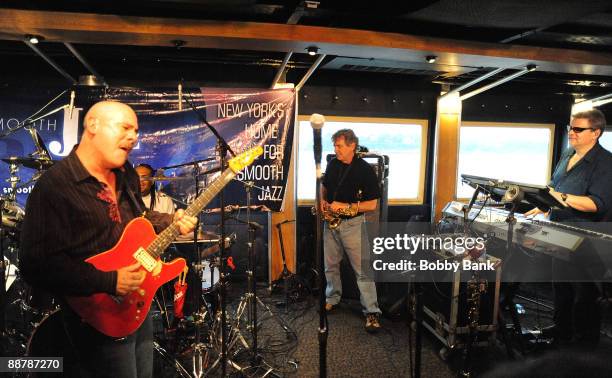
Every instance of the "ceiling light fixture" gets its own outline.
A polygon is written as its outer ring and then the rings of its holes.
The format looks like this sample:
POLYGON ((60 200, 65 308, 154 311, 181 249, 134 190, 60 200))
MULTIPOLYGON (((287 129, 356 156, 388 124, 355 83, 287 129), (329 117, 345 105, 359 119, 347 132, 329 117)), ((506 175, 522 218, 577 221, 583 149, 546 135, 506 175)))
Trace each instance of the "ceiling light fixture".
POLYGON ((27 41, 33 44, 37 44, 44 39, 43 37, 35 35, 26 35, 25 37, 27 41))
POLYGON ((85 87, 102 87, 106 86, 106 83, 105 83, 103 78, 93 75, 80 75, 78 81, 76 85, 78 86, 85 87))
POLYGON ((177 50, 180 49, 186 45, 187 43, 186 41, 178 39, 170 41, 177 50))
POLYGON ((313 56, 317 54, 319 49, 315 46, 310 46, 306 49, 308 54, 308 55, 313 56))
POLYGON ((426 62, 432 64, 436 62, 437 58, 437 56, 433 55, 429 55, 425 57, 426 61, 426 62))

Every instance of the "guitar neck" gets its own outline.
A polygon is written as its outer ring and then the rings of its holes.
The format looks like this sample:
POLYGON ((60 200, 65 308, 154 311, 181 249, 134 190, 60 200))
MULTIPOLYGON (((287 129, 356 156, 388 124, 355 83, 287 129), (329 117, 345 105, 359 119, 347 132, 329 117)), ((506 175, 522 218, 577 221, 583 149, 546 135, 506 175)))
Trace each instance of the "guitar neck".
MULTIPOLYGON (((221 176, 205 189, 203 193, 198 196, 185 210, 185 214, 192 216, 197 216, 212 199, 234 178, 236 174, 232 169, 228 168, 221 174, 221 176)), ((158 236, 149 246, 147 250, 151 256, 158 258, 176 238, 181 233, 177 222, 174 222, 158 235, 158 236)))

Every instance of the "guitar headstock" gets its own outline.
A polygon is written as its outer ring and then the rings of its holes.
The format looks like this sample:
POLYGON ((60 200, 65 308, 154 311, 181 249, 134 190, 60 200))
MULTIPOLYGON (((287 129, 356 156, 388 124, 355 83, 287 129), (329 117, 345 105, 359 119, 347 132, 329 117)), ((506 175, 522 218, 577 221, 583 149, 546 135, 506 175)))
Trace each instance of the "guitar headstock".
POLYGON ((229 166, 231 170, 237 173, 246 167, 252 164, 256 158, 263 154, 263 149, 261 146, 257 146, 244 152, 236 156, 229 161, 229 166))

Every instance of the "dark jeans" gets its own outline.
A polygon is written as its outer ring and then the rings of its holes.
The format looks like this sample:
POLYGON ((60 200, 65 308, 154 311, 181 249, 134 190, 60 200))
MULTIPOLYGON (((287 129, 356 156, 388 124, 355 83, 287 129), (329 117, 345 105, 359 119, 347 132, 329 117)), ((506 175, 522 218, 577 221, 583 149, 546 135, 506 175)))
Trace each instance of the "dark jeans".
POLYGON ((64 310, 63 322, 70 341, 75 352, 76 364, 65 364, 65 376, 76 377, 151 378, 153 370, 153 331, 151 315, 149 314, 139 329, 132 334, 124 338, 115 339, 102 334, 80 320, 76 314, 69 310, 64 310))
POLYGON ((573 336, 577 341, 592 344, 598 343, 600 335, 601 315, 601 309, 597 301, 600 294, 598 287, 594 282, 577 281, 576 279, 588 277, 578 267, 569 263, 555 260, 553 264, 553 281, 555 307, 554 318, 556 330, 560 339, 570 340, 573 336))

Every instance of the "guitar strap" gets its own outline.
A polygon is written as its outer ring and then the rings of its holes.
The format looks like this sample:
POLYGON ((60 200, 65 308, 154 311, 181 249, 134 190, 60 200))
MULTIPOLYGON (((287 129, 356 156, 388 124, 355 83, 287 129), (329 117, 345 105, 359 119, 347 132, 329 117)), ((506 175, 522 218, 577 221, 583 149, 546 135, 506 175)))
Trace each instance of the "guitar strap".
POLYGON ((145 212, 140 205, 137 200, 134 193, 127 183, 127 178, 124 172, 124 176, 122 182, 122 189, 127 193, 130 200, 130 204, 132 208, 132 210, 136 210, 135 213, 144 216, 145 212))

